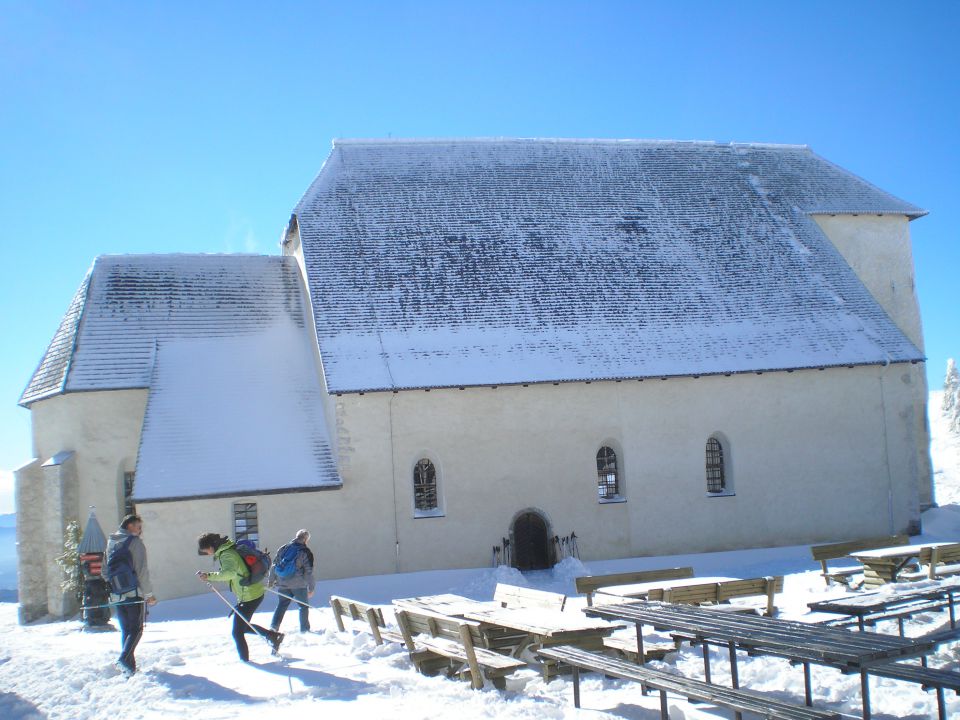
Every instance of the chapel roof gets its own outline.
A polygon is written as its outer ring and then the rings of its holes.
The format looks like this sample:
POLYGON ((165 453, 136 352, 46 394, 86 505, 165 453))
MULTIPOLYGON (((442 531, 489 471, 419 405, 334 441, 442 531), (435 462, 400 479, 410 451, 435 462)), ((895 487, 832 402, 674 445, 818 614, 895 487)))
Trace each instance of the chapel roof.
POLYGON ((924 215, 925 211, 879 189, 801 146, 661 141, 466 139, 462 140, 337 140, 321 171, 295 208, 326 381, 331 392, 676 376, 916 361, 924 358, 877 303, 809 215, 822 214, 924 215))
POLYGON ((147 388, 148 396, 137 462, 134 496, 137 501, 323 488, 340 484, 332 458, 303 285, 295 259, 281 256, 168 254, 103 256, 96 258, 20 401, 24 405, 67 392, 147 388))

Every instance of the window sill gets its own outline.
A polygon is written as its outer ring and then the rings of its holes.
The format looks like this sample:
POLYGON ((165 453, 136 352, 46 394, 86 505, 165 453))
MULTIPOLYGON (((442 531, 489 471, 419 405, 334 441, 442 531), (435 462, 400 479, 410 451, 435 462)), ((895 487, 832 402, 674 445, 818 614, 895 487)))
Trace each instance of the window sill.
POLYGON ((598 504, 611 504, 624 503, 628 500, 622 496, 614 496, 616 497, 602 498, 598 499, 598 504))
POLYGON ((733 497, 737 494, 733 491, 723 491, 725 492, 713 493, 708 493, 706 498, 716 498, 729 497, 733 497))
POLYGON ((446 513, 441 509, 436 509, 434 510, 415 510, 414 515, 414 519, 444 517, 446 513))

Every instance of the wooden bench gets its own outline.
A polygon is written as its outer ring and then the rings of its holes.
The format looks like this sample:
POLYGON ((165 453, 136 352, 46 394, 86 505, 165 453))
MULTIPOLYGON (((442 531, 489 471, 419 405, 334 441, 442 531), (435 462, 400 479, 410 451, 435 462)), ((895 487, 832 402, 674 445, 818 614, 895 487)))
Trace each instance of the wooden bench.
POLYGON ((919 683, 923 689, 935 689, 938 703, 938 716, 940 720, 946 720, 945 696, 945 689, 950 689, 960 696, 960 673, 951 671, 897 662, 872 666, 868 670, 868 674, 908 682, 919 683))
POLYGON ((567 597, 563 594, 516 586, 502 583, 498 583, 496 587, 493 600, 504 608, 538 608, 563 611, 567 597))
POLYGON ((721 609, 749 612, 756 612, 755 607, 728 605, 731 599, 743 597, 765 596, 767 600, 765 614, 771 617, 775 612, 775 594, 783 591, 784 576, 777 576, 676 586, 649 593, 646 599, 681 604, 704 605, 716 605, 721 609))
POLYGON ((934 579, 960 574, 960 543, 953 543, 942 546, 922 549, 918 557, 920 565, 927 569, 918 573, 901 573, 898 579, 907 580, 934 579))
POLYGON ((918 600, 914 602, 894 605, 889 608, 857 617, 832 618, 825 621, 821 621, 811 624, 842 628, 857 627, 861 630, 865 627, 873 627, 884 621, 896 621, 898 625, 899 636, 905 637, 905 630, 904 621, 910 619, 916 615, 927 612, 937 612, 949 606, 949 600, 943 599, 939 600, 918 600))
POLYGON ((339 596, 330 596, 330 604, 339 631, 344 632, 348 629, 342 618, 347 617, 352 621, 366 622, 367 627, 358 627, 351 622, 351 630, 370 631, 378 645, 382 645, 385 641, 401 643, 405 642, 402 635, 387 628, 381 608, 339 596))
POLYGON ((862 566, 837 568, 832 569, 828 568, 828 561, 849 556, 852 552, 888 547, 900 546, 909 544, 909 537, 905 535, 895 535, 820 545, 811 546, 811 553, 814 561, 820 562, 822 569, 821 574, 828 586, 834 581, 848 585, 852 576, 863 572, 862 566))
POLYGON ((722 605, 735 598, 744 597, 765 596, 767 600, 765 614, 772 617, 776 611, 775 600, 775 594, 783 592, 784 576, 767 576, 769 577, 755 578, 723 582, 718 584, 718 602, 722 605))
POLYGON ((669 720, 667 701, 667 692, 673 692, 693 701, 706 702, 733 709, 738 713, 743 712, 755 713, 763 717, 787 720, 825 720, 829 718, 840 718, 840 714, 789 703, 760 692, 717 685, 632 663, 628 661, 565 645, 543 648, 537 651, 543 657, 571 666, 573 670, 573 698, 575 707, 580 708, 579 671, 584 670, 602 673, 609 676, 640 682, 643 690, 650 689, 659 691, 661 716, 665 720, 669 720))
POLYGON ((642 571, 619 573, 595 576, 583 576, 575 579, 575 586, 578 593, 586 595, 588 606, 592 606, 592 598, 597 589, 615 585, 623 585, 693 577, 694 572, 692 567, 676 567, 642 571))
POLYGON ((523 661, 485 649, 479 623, 420 610, 406 609, 395 609, 396 619, 412 661, 419 671, 428 675, 434 675, 443 670, 449 677, 458 676, 470 679, 473 687, 478 689, 483 687, 485 677, 498 689, 505 688, 505 675, 527 664, 523 661))

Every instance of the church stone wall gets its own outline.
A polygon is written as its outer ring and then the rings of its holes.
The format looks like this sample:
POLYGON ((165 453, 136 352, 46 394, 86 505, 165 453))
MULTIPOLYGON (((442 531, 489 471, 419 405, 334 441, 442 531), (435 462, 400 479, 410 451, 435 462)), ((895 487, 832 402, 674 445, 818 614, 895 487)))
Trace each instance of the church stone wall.
MULTIPOLYGON (((924 350, 920 309, 915 286, 914 266, 908 218, 897 215, 813 215, 814 219, 891 319, 920 351, 924 350)), ((927 416, 928 389, 924 365, 914 365, 907 372, 908 377, 896 373, 897 381, 890 388, 900 390, 908 387, 913 398, 904 412, 909 412, 918 443, 913 461, 917 469, 919 501, 922 511, 934 505, 932 467, 929 452, 929 428, 927 416)))

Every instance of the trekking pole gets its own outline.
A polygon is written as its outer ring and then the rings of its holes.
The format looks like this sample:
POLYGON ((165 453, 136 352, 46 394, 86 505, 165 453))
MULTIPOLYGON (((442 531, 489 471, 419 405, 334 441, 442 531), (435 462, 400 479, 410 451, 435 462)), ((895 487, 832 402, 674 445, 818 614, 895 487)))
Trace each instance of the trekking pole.
POLYGON ((229 607, 235 615, 241 618, 254 634, 263 639, 272 646, 271 641, 258 631, 247 618, 244 617, 237 609, 237 607, 233 606, 226 597, 215 588, 212 583, 206 582, 207 586, 229 607))
POLYGON ((264 589, 269 592, 288 599, 298 604, 310 609, 319 610, 320 608, 311 605, 303 602, 289 595, 284 594, 269 587, 265 587, 264 589))
POLYGON ((80 610, 92 610, 124 605, 130 605, 141 604, 145 602, 144 598, 139 600, 110 602, 105 604, 93 606, 81 606, 80 610))

